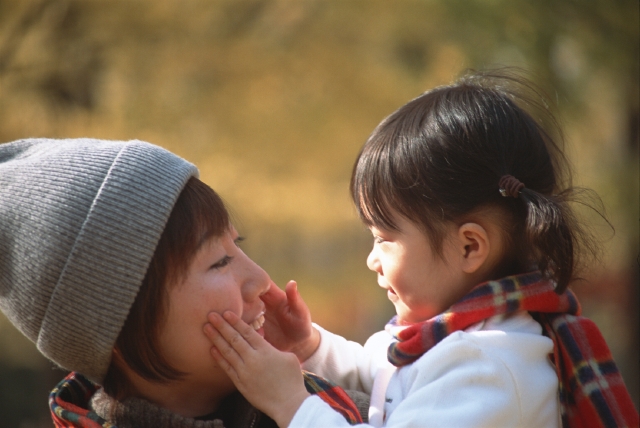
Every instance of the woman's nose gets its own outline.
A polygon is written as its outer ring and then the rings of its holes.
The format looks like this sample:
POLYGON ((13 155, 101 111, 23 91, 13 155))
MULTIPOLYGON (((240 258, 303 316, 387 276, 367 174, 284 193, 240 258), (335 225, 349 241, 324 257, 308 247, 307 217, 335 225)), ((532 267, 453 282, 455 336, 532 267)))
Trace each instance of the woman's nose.
POLYGON ((245 301, 250 302, 260 298, 258 297, 265 293, 270 287, 271 280, 267 272, 263 269, 245 254, 246 260, 246 265, 244 283, 242 290, 243 297, 245 301))

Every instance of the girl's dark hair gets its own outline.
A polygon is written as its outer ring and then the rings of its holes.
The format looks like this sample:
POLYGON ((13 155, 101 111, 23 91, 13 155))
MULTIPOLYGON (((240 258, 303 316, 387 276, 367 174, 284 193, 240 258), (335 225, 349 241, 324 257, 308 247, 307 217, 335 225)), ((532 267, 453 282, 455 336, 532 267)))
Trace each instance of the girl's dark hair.
POLYGON ((417 224, 427 235, 435 252, 441 256, 446 222, 462 223, 474 214, 489 208, 502 229, 505 243, 504 260, 494 271, 494 275, 509 275, 537 269, 557 282, 556 292, 563 292, 574 275, 577 247, 585 244, 591 251, 595 248, 576 220, 568 204, 576 193, 571 184, 570 169, 562 150, 562 134, 541 93, 532 83, 513 70, 502 70, 490 72, 472 72, 451 85, 436 88, 407 103, 382 121, 367 140, 356 161, 351 178, 351 193, 361 219, 368 225, 398 231, 393 213, 397 212, 417 224), (512 175, 525 184, 518 198, 500 196, 498 181, 505 175, 512 175))
POLYGON ((174 206, 158 244, 143 282, 114 348, 114 356, 104 381, 105 392, 115 398, 120 399, 136 394, 130 382, 120 367, 123 363, 140 376, 150 381, 165 382, 181 378, 185 374, 169 364, 159 350, 159 334, 164 324, 169 307, 168 292, 184 278, 191 262, 202 244, 210 238, 221 236, 230 228, 229 215, 220 197, 208 186, 193 176, 185 186, 174 206))

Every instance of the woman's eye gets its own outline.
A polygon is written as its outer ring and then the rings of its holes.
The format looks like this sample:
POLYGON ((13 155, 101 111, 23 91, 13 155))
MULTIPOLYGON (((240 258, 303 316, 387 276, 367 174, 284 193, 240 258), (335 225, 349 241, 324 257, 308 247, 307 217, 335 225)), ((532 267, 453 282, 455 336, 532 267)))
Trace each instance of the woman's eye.
POLYGON ((242 236, 238 236, 234 241, 235 245, 239 247, 241 242, 245 241, 246 238, 242 236))
POLYGON ((374 242, 375 244, 379 244, 385 241, 380 237, 378 236, 374 236, 374 242))
POLYGON ((226 266, 230 263, 233 258, 234 257, 229 256, 225 256, 220 260, 212 265, 210 268, 213 269, 220 269, 226 266))

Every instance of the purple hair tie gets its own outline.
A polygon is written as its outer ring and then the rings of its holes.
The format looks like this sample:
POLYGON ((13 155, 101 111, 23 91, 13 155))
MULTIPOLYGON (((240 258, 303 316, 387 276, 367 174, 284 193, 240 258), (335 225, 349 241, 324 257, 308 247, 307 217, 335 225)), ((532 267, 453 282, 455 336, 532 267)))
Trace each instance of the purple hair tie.
POLYGON ((521 189, 522 189, 526 186, 516 178, 511 175, 505 175, 500 178, 499 183, 499 190, 500 194, 504 197, 510 196, 514 198, 518 197, 521 189))

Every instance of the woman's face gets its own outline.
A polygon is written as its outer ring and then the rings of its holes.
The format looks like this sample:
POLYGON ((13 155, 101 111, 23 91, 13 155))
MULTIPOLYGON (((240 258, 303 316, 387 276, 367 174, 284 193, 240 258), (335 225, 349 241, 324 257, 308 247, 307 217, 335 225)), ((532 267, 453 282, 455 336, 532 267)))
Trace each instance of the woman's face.
POLYGON ((265 308, 260 296, 268 290, 270 282, 268 274, 248 257, 237 245, 239 240, 237 232, 232 226, 223 236, 211 239, 202 245, 190 265, 183 281, 177 284, 169 286, 169 311, 163 327, 160 332, 160 350, 170 364, 179 370, 188 373, 185 381, 234 390, 233 384, 216 364, 210 353, 211 343, 203 333, 203 327, 207 320, 207 313, 214 311, 220 313, 228 310, 233 312, 263 335, 264 312, 265 308))

